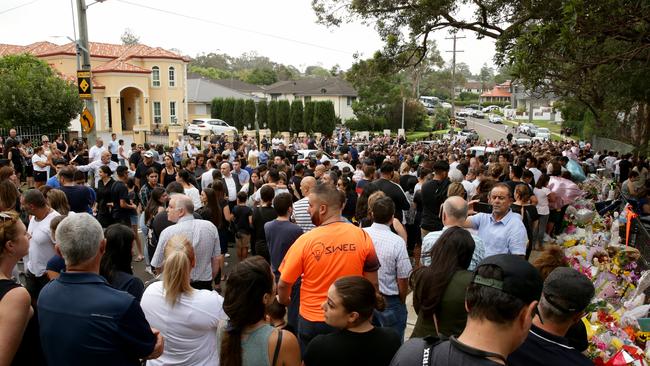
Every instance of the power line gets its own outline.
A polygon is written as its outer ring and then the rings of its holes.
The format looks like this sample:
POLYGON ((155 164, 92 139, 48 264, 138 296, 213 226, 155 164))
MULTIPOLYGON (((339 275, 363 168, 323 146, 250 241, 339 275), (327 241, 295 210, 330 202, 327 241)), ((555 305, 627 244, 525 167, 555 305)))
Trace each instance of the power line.
POLYGON ((342 50, 319 45, 317 44, 299 40, 277 35, 240 27, 228 24, 222 23, 207 19, 163 9, 157 8, 150 6, 136 3, 126 0, 115 0, 117 1, 126 4, 160 12, 189 19, 203 22, 237 30, 240 31, 268 37, 312 47, 345 54, 354 54, 351 52, 342 50))
POLYGON ((39 1, 40 0, 34 0, 27 3, 13 7, 13 8, 6 9, 2 11, 0 11, 0 15, 2 15, 11 11, 27 6, 39 1))
POLYGON ((457 50, 456 45, 457 39, 462 39, 467 38, 463 36, 461 37, 457 36, 456 32, 454 32, 452 37, 444 38, 447 39, 453 39, 453 49, 445 52, 450 52, 453 54, 452 63, 452 88, 451 92, 452 98, 452 106, 451 111, 452 117, 455 121, 455 83, 456 61, 456 53, 465 51, 461 50, 457 50))

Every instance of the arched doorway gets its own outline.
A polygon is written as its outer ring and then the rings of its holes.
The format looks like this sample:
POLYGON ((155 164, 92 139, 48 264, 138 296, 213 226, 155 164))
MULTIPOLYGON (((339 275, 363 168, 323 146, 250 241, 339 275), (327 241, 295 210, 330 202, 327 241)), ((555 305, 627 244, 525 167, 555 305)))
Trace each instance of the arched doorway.
POLYGON ((134 87, 127 87, 120 92, 120 101, 121 123, 122 131, 133 131, 134 126, 141 124, 142 120, 141 101, 143 97, 142 92, 138 89, 134 87))

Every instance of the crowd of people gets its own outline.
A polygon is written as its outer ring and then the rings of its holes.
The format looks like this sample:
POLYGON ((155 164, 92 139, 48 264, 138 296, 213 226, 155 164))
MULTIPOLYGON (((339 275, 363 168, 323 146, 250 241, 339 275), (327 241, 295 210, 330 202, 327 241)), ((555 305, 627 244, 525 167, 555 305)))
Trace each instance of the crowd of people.
POLYGON ((558 181, 570 188, 578 174, 598 173, 616 178, 625 197, 635 202, 640 215, 650 214, 648 162, 639 156, 602 151, 572 141, 535 143, 524 147, 503 140, 491 143, 496 152, 475 156, 469 148, 478 141, 407 142, 405 138, 377 137, 356 141, 347 132, 317 140, 313 137, 256 141, 249 137, 212 136, 203 146, 181 138, 169 147, 133 144, 128 148, 114 133, 106 147, 100 137, 89 150, 82 141, 43 137, 37 146, 12 131, 4 140, 0 173, 0 365, 216 365, 394 365, 591 364, 584 355, 586 332, 580 320, 595 293, 588 278, 569 267, 542 268, 530 253, 547 249, 548 238, 559 233, 568 199, 552 189, 558 181), (407 294, 412 293, 417 320, 412 332, 407 334, 407 294), (144 281, 133 274, 133 261, 144 261, 153 279, 144 281), (227 269, 229 255, 237 256, 237 264, 227 269), (304 149, 317 150, 313 155, 298 155, 304 149))

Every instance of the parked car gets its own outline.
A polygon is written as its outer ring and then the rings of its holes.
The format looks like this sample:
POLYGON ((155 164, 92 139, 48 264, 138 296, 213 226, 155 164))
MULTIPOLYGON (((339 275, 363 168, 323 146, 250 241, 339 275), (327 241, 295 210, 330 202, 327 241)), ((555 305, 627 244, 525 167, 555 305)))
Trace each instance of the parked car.
MULTIPOLYGON (((316 159, 316 153, 320 150, 311 150, 307 149, 305 150, 297 150, 298 155, 297 160, 298 163, 304 164, 309 159, 316 159)), ((334 158, 328 154, 324 152, 323 151, 323 156, 327 157, 332 165, 336 164, 338 161, 338 159, 334 158)))
POLYGON ((441 102, 440 104, 442 108, 449 109, 453 106, 450 103, 446 102, 441 102))
POLYGON ((456 115, 460 117, 467 117, 471 115, 472 111, 473 110, 465 109, 461 109, 456 112, 456 115))
POLYGON ((225 121, 218 119, 194 119, 190 124, 187 129, 187 134, 193 137, 197 137, 200 135, 200 131, 204 131, 208 130, 217 135, 231 131, 237 134, 237 130, 235 127, 228 125, 225 121))
POLYGON ((531 128, 535 128, 536 126, 532 124, 528 123, 525 123, 518 127, 518 131, 519 133, 528 134, 528 132, 531 128))
POLYGON ((476 104, 471 104, 466 107, 468 109, 476 110, 480 110, 480 106, 476 104))
POLYGON ((485 107, 481 110, 485 113, 489 113, 495 111, 500 111, 501 109, 501 108, 495 105, 492 105, 485 107))
POLYGON ((466 136, 466 139, 469 141, 477 140, 479 139, 479 135, 478 134, 475 130, 471 129, 466 129, 466 128, 459 132, 459 134, 462 136, 466 136))
POLYGON ((500 116, 496 115, 490 115, 488 121, 490 122, 488 123, 498 124, 502 124, 503 122, 502 118, 500 116))
POLYGON ((537 130, 537 126, 534 126, 534 125, 530 127, 526 133, 529 137, 534 137, 536 134, 537 130))
POLYGON ((462 128, 468 125, 467 124, 465 117, 458 117, 454 120, 456 121, 455 126, 458 127, 462 128))
POLYGON ((480 119, 483 119, 485 116, 483 112, 479 110, 476 110, 471 113, 471 115, 472 117, 480 119))
POLYGON ((478 146, 474 146, 469 148, 471 155, 475 156, 479 156, 487 154, 492 154, 497 152, 501 150, 501 148, 499 147, 492 147, 478 146))
POLYGON ((516 144, 521 145, 530 145, 532 143, 531 140, 532 139, 524 138, 518 138, 515 140, 516 144))
POLYGON ((550 140, 551 136, 551 131, 547 128, 537 128, 535 135, 535 137, 533 137, 533 141, 541 141, 550 140))

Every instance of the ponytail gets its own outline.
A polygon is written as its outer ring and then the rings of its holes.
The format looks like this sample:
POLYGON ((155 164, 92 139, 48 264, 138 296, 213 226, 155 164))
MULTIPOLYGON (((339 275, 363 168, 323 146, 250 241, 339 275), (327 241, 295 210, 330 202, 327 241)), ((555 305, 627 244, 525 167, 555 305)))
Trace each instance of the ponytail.
POLYGON ((188 293, 192 291, 190 284, 190 274, 192 267, 192 263, 194 259, 194 250, 188 239, 182 235, 175 235, 168 240, 164 253, 165 257, 163 275, 163 285, 165 292, 165 297, 169 304, 173 307, 183 293, 188 293))
POLYGON ((242 332, 240 328, 234 326, 229 322, 222 339, 220 354, 220 362, 221 366, 242 366, 243 362, 241 340, 242 332))

